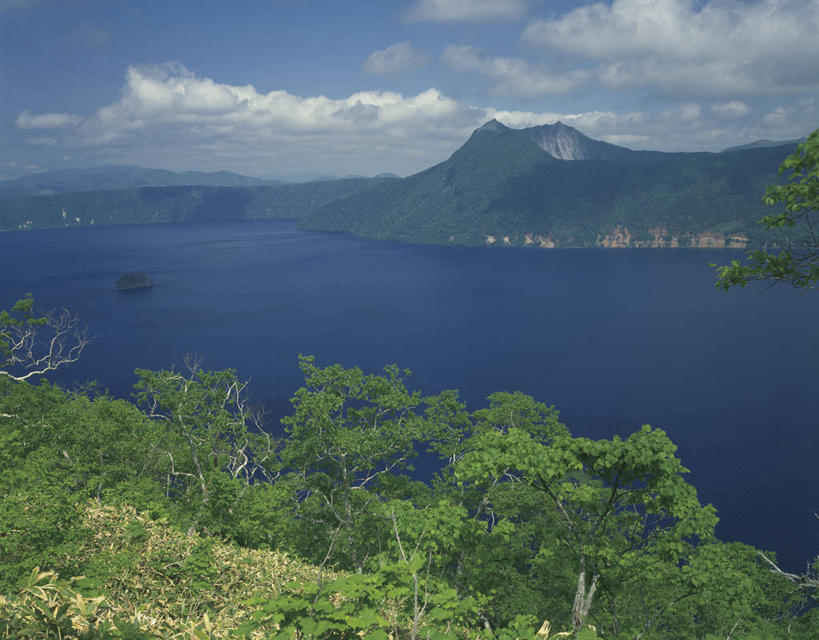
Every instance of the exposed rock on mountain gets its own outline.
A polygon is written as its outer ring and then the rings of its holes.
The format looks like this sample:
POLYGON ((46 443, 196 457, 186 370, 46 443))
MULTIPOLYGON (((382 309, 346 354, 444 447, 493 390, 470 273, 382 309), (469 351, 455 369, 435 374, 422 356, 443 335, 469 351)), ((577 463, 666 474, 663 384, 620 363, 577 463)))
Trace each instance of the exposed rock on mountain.
POLYGON ((555 124, 532 127, 524 130, 535 143, 539 147, 555 159, 564 160, 585 160, 594 159, 617 160, 632 160, 636 152, 625 148, 589 138, 577 130, 559 121, 555 124))

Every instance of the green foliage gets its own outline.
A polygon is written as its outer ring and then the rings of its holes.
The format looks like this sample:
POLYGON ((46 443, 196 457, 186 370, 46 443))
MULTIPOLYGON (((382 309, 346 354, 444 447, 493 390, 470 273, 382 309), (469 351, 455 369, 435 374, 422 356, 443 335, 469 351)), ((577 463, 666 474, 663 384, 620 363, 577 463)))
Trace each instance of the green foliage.
POLYGON ((42 566, 61 568, 66 564, 65 558, 83 538, 86 533, 81 525, 80 510, 76 500, 57 487, 38 486, 5 494, 0 503, 0 593, 9 593, 18 588, 35 567, 42 566))
POLYGON ((301 486, 301 510, 305 517, 317 524, 322 537, 330 543, 318 552, 346 566, 360 569, 379 541, 371 532, 377 525, 372 516, 372 507, 379 499, 377 491, 386 477, 411 469, 411 461, 416 455, 415 445, 428 436, 428 425, 417 410, 423 402, 419 392, 409 392, 402 378, 408 371, 401 372, 395 365, 386 367, 383 375, 366 375, 359 369, 345 369, 340 364, 323 368, 316 366, 313 356, 300 356, 300 365, 305 377, 305 386, 298 390, 292 400, 294 414, 282 419, 289 440, 281 453, 285 465, 293 469, 301 486))
POLYGON ((765 205, 783 204, 783 212, 763 217, 759 223, 769 231, 783 229, 790 230, 791 239, 787 248, 777 253, 759 250, 748 252, 745 263, 735 260, 726 266, 717 267, 717 287, 726 290, 738 285, 744 287, 751 281, 786 282, 797 288, 814 289, 819 281, 819 239, 814 230, 815 218, 819 208, 819 128, 789 156, 780 165, 779 174, 787 174, 786 184, 769 186, 763 198, 765 205))
POLYGON ((187 374, 171 370, 154 371, 137 369, 139 380, 135 386, 137 401, 159 428, 159 436, 153 446, 158 458, 164 461, 167 492, 181 496, 196 519, 206 515, 217 522, 224 522, 230 518, 246 487, 259 478, 271 478, 278 465, 275 455, 275 443, 259 426, 259 414, 247 404, 243 394, 247 383, 240 381, 233 370, 209 371, 201 369, 198 361, 189 360, 187 374))
POLYGON ((676 562, 696 540, 711 537, 716 520, 713 507, 699 505, 695 490, 680 477, 687 471, 674 455, 676 448, 662 431, 645 426, 625 439, 593 440, 561 435, 547 446, 521 428, 511 428, 507 431, 489 430, 477 439, 473 450, 464 456, 457 467, 460 478, 486 483, 511 477, 541 493, 550 505, 556 522, 563 528, 569 549, 577 562, 577 583, 572 618, 574 629, 580 629, 588 615, 599 581, 622 581, 660 560, 676 562))
POLYGON ((441 640, 455 640, 465 636, 466 626, 476 614, 474 601, 470 599, 459 599, 454 589, 440 591, 428 599, 428 607, 421 620, 414 621, 411 614, 407 613, 403 604, 408 598, 408 594, 393 570, 386 569, 366 574, 356 574, 340 577, 322 586, 315 583, 292 584, 278 597, 263 604, 239 630, 240 637, 250 637, 252 632, 261 629, 270 630, 265 637, 284 640, 296 637, 341 640, 368 638, 372 640, 430 638, 441 640))
POLYGON ((313 638, 325 638, 329 640, 349 640, 359 637, 382 640, 388 637, 384 630, 389 628, 389 624, 378 612, 384 601, 382 581, 376 575, 360 574, 338 578, 324 586, 323 590, 315 583, 291 584, 285 592, 266 603, 251 616, 251 620, 242 625, 239 630, 240 637, 251 637, 251 632, 261 628, 273 631, 265 637, 286 640, 294 637, 313 638))
POLYGON ((189 556, 185 560, 182 565, 182 575, 190 581, 190 589, 194 592, 201 592, 210 588, 214 579, 218 573, 212 554, 213 540, 206 538, 202 538, 196 544, 191 551, 189 556))
POLYGON ((819 620, 808 599, 812 577, 778 573, 754 548, 714 540, 715 510, 701 505, 667 434, 647 426, 626 437, 597 440, 571 436, 553 408, 519 392, 491 394, 487 406, 470 413, 452 390, 425 398, 405 385, 406 373, 393 364, 376 376, 337 365, 318 367, 312 357, 300 359, 306 384, 296 392, 280 446, 259 432, 235 371, 138 371, 137 398, 143 409, 89 389, 70 393, 51 385, 0 380, 0 592, 13 595, 0 599, 0 638, 180 639, 227 638, 240 628, 245 637, 544 639, 601 637, 664 640, 715 637, 787 637, 808 640, 816 636, 819 620), (413 457, 422 446, 441 455, 442 467, 429 484, 409 479, 413 457), (284 551, 296 551, 314 563, 309 565, 284 551))

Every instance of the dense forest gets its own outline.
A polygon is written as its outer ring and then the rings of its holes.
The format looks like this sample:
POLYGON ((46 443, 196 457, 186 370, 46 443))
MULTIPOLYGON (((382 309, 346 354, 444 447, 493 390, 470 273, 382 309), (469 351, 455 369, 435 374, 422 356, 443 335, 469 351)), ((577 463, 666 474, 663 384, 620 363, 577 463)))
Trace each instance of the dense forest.
POLYGON ((233 370, 208 371, 194 358, 163 371, 136 370, 133 400, 115 399, 91 385, 66 391, 36 375, 77 359, 88 340, 79 320, 69 314, 36 316, 30 296, 0 317, 4 365, 0 371, 0 485, 0 638, 545 638, 564 633, 579 638, 815 638, 819 628, 810 576, 789 576, 777 568, 775 554, 740 544, 715 539, 716 507, 701 504, 671 441, 662 430, 638 425, 630 436, 599 440, 573 436, 555 409, 519 392, 494 392, 485 407, 468 409, 451 389, 426 397, 409 387, 410 373, 392 364, 376 375, 339 365, 321 366, 309 355, 298 360, 305 380, 279 430, 246 402, 245 383, 233 370), (412 473, 418 455, 438 463, 425 482, 412 473))
MULTIPOLYGON (((805 574, 782 571, 773 552, 715 538, 718 506, 701 504, 671 441, 661 429, 637 425, 631 434, 598 440, 572 435, 555 409, 519 392, 493 392, 484 407, 466 407, 454 389, 427 396, 410 388, 410 372, 388 364, 380 374, 299 357, 304 383, 292 396, 290 413, 275 426, 247 402, 246 383, 234 370, 207 371, 195 356, 165 370, 136 369, 132 400, 114 398, 90 384, 69 391, 49 383, 43 376, 80 358, 90 338, 80 319, 66 311, 40 315, 28 295, 0 316, 0 638, 112 640, 239 638, 409 638, 707 640, 815 639, 819 633, 819 556, 805 574), (436 464, 421 480, 412 466, 421 457, 436 464)), ((811 220, 819 210, 819 134, 818 130, 783 163, 787 183, 770 187, 764 199, 785 209, 762 220, 765 227, 808 225, 803 245, 775 253, 756 251, 717 270, 719 287, 727 288, 760 279, 812 289, 819 279, 817 242, 811 220)))

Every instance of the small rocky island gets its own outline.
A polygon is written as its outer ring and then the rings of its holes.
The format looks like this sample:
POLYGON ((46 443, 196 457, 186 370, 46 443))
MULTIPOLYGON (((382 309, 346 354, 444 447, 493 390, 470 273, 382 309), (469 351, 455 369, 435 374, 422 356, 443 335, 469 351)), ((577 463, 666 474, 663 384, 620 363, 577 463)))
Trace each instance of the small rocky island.
POLYGON ((115 286, 117 290, 124 290, 145 289, 153 287, 153 281, 148 275, 142 272, 126 272, 121 275, 117 281, 115 286))

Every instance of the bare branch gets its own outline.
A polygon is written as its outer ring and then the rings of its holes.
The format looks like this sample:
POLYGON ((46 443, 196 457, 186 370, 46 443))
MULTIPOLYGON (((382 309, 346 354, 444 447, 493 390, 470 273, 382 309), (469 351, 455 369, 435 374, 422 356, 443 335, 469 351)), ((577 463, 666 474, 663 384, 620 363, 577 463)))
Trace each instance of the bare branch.
POLYGON ((808 574, 798 575, 784 571, 762 552, 758 551, 759 555, 770 565, 771 571, 787 579, 797 586, 798 589, 805 590, 819 589, 819 579, 808 574))
POLYGON ((60 367, 77 361, 84 349, 92 340, 80 318, 63 308, 59 313, 51 312, 40 318, 33 318, 28 311, 22 319, 5 312, 0 313, 0 375, 15 381, 21 381, 53 371, 60 367))

